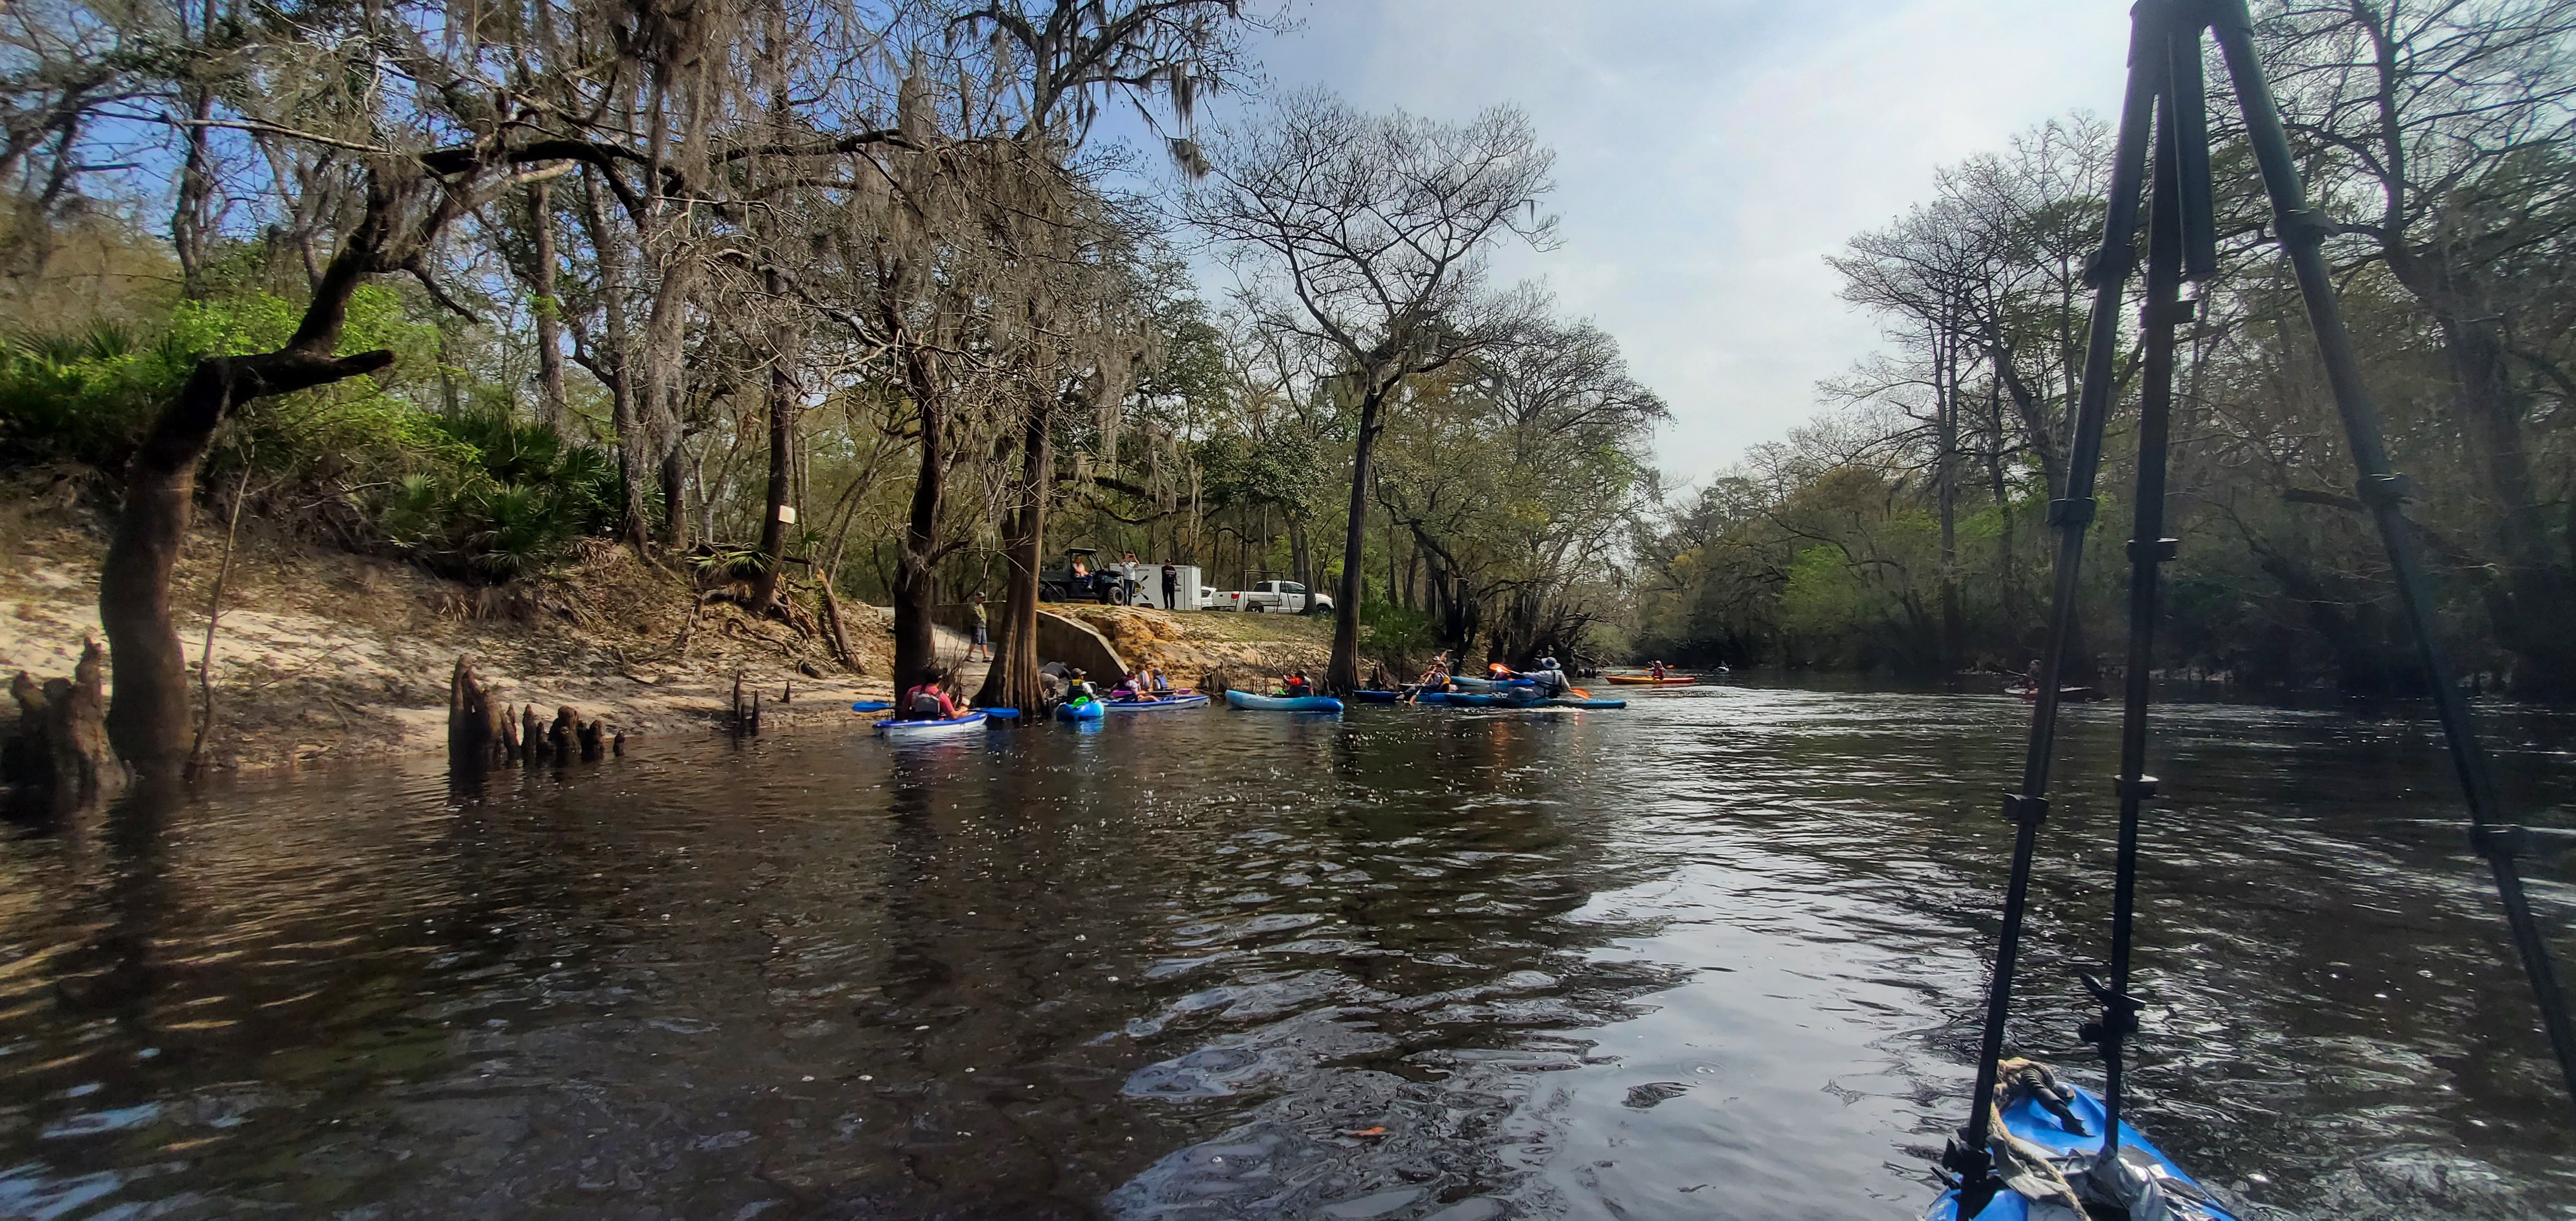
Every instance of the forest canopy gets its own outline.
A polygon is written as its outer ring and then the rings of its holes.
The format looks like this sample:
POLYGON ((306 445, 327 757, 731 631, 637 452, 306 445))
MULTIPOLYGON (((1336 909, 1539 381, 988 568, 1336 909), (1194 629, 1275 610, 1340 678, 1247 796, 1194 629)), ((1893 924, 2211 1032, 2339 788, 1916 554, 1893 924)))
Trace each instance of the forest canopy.
MULTIPOLYGON (((1885 668, 1927 675, 1980 666, 2018 670, 2034 656, 2049 567, 2044 513, 2064 488, 2067 430, 2087 334, 2086 263, 2101 242, 2110 136, 2096 119, 2081 114, 2030 129, 2005 148, 1943 169, 1929 198, 1832 258, 1846 298, 1883 322, 1886 348, 1822 387, 1825 414, 1698 488, 1636 539, 1645 572, 1637 632, 1643 647, 1693 661, 1885 668)), ((2576 593, 2569 418, 2576 401, 2576 147, 2576 6, 2556 0, 2266 6, 2257 37, 2330 238, 2327 251, 2400 467, 2411 479, 2419 540, 2442 574, 2441 625, 2478 669, 2530 696, 2576 694, 2576 644, 2552 622, 2576 593)), ((2241 131, 2214 132, 2222 267, 2201 288, 2175 408, 2169 521, 2181 544, 2170 574, 2168 655, 2176 667, 2268 686, 2328 685, 2358 694, 2415 690, 2421 683, 2289 272, 2273 236, 2241 131)), ((2120 578, 2098 566, 2083 589, 2093 639, 2108 639, 2120 578)), ((2126 487, 2132 402, 2114 416, 2103 488, 2126 487)), ((2126 510, 2104 503, 2094 553, 2113 543, 2126 510)), ((2135 335, 2123 335, 2120 392, 2134 396, 2135 335)))

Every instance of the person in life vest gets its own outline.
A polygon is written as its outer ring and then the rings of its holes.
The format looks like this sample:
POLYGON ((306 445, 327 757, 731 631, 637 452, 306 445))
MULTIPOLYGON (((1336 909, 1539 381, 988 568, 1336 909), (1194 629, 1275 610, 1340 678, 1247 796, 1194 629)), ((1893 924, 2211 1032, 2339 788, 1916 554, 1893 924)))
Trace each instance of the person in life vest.
POLYGON ((951 674, 943 668, 933 670, 924 682, 907 691, 902 705, 906 719, 923 720, 953 719, 962 714, 950 690, 951 674))
POLYGON ((1523 676, 1534 682, 1537 694, 1544 698, 1562 697, 1570 692, 1570 681, 1554 657, 1544 657, 1540 660, 1538 669, 1523 676))
POLYGON ((1660 660, 1656 660, 1650 664, 1648 672, 1650 677, 1659 680, 1668 677, 1668 671, 1665 663, 1660 660))
POLYGON ((1300 668, 1290 672, 1283 680, 1283 690, 1286 697, 1297 698, 1311 696, 1314 692, 1310 681, 1300 668))

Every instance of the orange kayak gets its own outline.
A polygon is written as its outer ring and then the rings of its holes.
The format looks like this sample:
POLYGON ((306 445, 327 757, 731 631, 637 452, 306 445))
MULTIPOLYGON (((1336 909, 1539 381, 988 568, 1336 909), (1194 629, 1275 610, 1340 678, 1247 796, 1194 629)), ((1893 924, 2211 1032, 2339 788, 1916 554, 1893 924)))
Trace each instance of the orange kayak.
POLYGON ((1644 675, 1603 674, 1599 676, 1602 680, 1613 684, 1628 685, 1694 685, 1700 680, 1692 676, 1673 675, 1659 679, 1644 675))

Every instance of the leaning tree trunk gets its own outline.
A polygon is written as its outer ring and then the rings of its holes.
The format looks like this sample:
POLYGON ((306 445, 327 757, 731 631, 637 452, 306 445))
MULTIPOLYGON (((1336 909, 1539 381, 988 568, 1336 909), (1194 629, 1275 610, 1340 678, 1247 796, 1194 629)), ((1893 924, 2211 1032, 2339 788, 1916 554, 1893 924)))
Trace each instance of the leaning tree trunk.
POLYGON ((1360 595, 1362 586, 1367 503, 1374 443, 1380 430, 1383 392, 1372 392, 1363 400, 1360 426, 1355 440, 1354 461, 1342 568, 1337 588, 1333 642, 1325 683, 1330 694, 1345 695, 1360 688, 1357 652, 1360 595))
POLYGON ((394 353, 382 350, 334 358, 350 298, 376 261, 400 204, 380 195, 370 199, 370 214, 329 263, 293 338, 273 353, 202 358, 171 404, 155 420, 128 464, 124 502, 101 570, 99 607, 113 659, 113 697, 106 719, 109 739, 120 757, 142 777, 161 779, 178 775, 189 753, 191 723, 185 655, 173 623, 169 581, 190 525, 196 471, 225 417, 242 404, 371 373, 393 363, 394 353))
POLYGON ((973 701, 980 707, 1014 706, 1030 717, 1044 713, 1045 698, 1040 679, 1036 638, 1044 525, 1052 477, 1051 408, 1042 405, 1031 407, 1022 443, 1022 500, 1008 523, 1005 545, 1009 580, 1001 629, 993 638, 993 659, 984 684, 973 701))

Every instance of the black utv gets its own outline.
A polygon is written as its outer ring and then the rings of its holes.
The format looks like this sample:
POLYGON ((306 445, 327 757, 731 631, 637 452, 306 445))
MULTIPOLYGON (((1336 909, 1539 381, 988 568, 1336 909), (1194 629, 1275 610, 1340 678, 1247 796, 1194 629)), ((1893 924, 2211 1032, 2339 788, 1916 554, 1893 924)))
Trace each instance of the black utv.
POLYGON ((1098 550, 1090 548, 1067 548, 1065 561, 1043 567, 1040 576, 1039 593, 1041 601, 1056 602, 1089 601, 1105 604, 1128 604, 1134 602, 1140 583, 1115 572, 1100 570, 1097 562, 1098 550))

